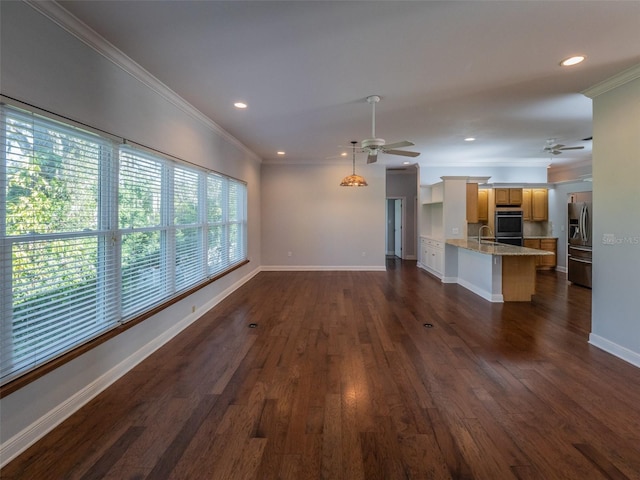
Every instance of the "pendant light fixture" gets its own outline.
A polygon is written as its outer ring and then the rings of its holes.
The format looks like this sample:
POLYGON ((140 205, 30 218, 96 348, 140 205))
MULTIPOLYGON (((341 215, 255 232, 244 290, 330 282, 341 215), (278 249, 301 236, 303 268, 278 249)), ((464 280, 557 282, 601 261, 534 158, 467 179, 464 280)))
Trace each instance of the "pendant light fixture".
POLYGON ((341 182, 340 186, 354 186, 359 187, 364 186, 368 186, 367 182, 362 176, 356 175, 355 170, 355 150, 357 141, 351 141, 352 146, 353 150, 353 174, 345 177, 341 182))

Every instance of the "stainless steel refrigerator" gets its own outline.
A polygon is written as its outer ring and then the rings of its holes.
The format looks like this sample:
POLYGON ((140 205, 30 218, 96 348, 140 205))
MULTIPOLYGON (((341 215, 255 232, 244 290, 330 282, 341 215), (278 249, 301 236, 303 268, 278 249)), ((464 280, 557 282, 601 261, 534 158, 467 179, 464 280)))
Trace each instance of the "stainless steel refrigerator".
POLYGON ((575 201, 568 204, 568 280, 573 283, 591 288, 592 282, 592 205, 590 192, 575 194, 571 194, 570 198, 575 201))

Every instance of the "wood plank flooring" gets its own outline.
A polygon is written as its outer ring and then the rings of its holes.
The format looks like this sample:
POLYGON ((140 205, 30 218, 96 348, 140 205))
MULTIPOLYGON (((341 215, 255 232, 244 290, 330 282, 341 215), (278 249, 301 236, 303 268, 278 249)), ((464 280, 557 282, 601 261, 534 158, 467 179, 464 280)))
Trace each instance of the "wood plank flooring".
POLYGON ((539 272, 538 291, 531 303, 492 304, 456 285, 444 285, 409 262, 388 259, 388 272, 262 272, 2 470, 2 479, 386 479, 547 479, 640 479, 640 370, 588 344, 591 298, 589 289, 567 285, 563 273, 539 272))

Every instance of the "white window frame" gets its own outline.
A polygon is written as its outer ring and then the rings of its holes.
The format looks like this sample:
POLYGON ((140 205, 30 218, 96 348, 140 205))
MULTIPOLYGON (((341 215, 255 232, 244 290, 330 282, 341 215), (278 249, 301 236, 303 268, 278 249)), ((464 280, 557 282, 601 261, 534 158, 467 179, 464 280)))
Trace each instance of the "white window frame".
MULTIPOLYGON (((171 158, 145 148, 119 145, 107 136, 98 135, 101 141, 108 141, 100 155, 97 227, 95 231, 63 232, 36 236, 37 240, 91 237, 96 239, 98 255, 96 309, 106 312, 105 319, 108 328, 97 332, 97 336, 137 318, 143 318, 147 312, 155 311, 179 297, 213 281, 228 272, 247 262, 247 218, 246 214, 247 186, 242 181, 171 158), (124 150, 150 158, 162 165, 161 209, 159 225, 130 228, 121 228, 118 217, 120 152, 124 150), (148 231, 160 231, 161 258, 164 287, 163 294, 146 303, 143 308, 123 312, 122 255, 123 234, 148 231), (195 222, 180 224, 175 221, 174 203, 175 175, 176 169, 183 169, 197 176, 197 218, 195 222), (190 272, 187 283, 180 284, 177 278, 176 241, 177 231, 196 229, 197 244, 186 247, 186 257, 198 260, 185 264, 190 272), (207 180, 210 175, 222 180, 222 221, 213 223, 207 216, 207 180), (212 271, 209 266, 209 229, 214 226, 222 227, 224 234, 221 238, 222 266, 212 271), (230 225, 240 225, 241 254, 233 261, 229 257, 230 237, 230 225), (229 182, 239 186, 238 218, 229 221, 228 212, 230 206, 228 196, 229 182)), ((0 134, 0 146, 2 153, 0 160, 0 278, 2 285, 0 292, 0 312, 3 324, 0 332, 3 372, 0 384, 4 385, 95 338, 83 338, 71 343, 62 350, 39 358, 27 367, 20 367, 5 373, 7 363, 12 361, 12 338, 9 331, 12 327, 12 248, 16 242, 30 240, 14 236, 7 236, 6 215, 7 170, 5 134, 4 129, 0 134)), ((2 105, 0 109, 0 125, 4 128, 7 115, 32 115, 42 122, 58 125, 68 131, 77 130, 86 134, 86 130, 78 129, 74 125, 17 108, 2 105)))

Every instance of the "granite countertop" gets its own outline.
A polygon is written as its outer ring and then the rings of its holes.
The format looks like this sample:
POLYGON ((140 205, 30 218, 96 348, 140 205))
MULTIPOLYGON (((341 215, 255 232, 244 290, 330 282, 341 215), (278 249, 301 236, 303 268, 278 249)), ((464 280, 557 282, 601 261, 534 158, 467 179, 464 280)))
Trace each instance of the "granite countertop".
POLYGON ((523 247, 499 243, 487 241, 478 242, 478 239, 447 239, 446 244, 474 251, 483 254, 501 256, 528 256, 553 255, 553 253, 547 251, 523 247))

